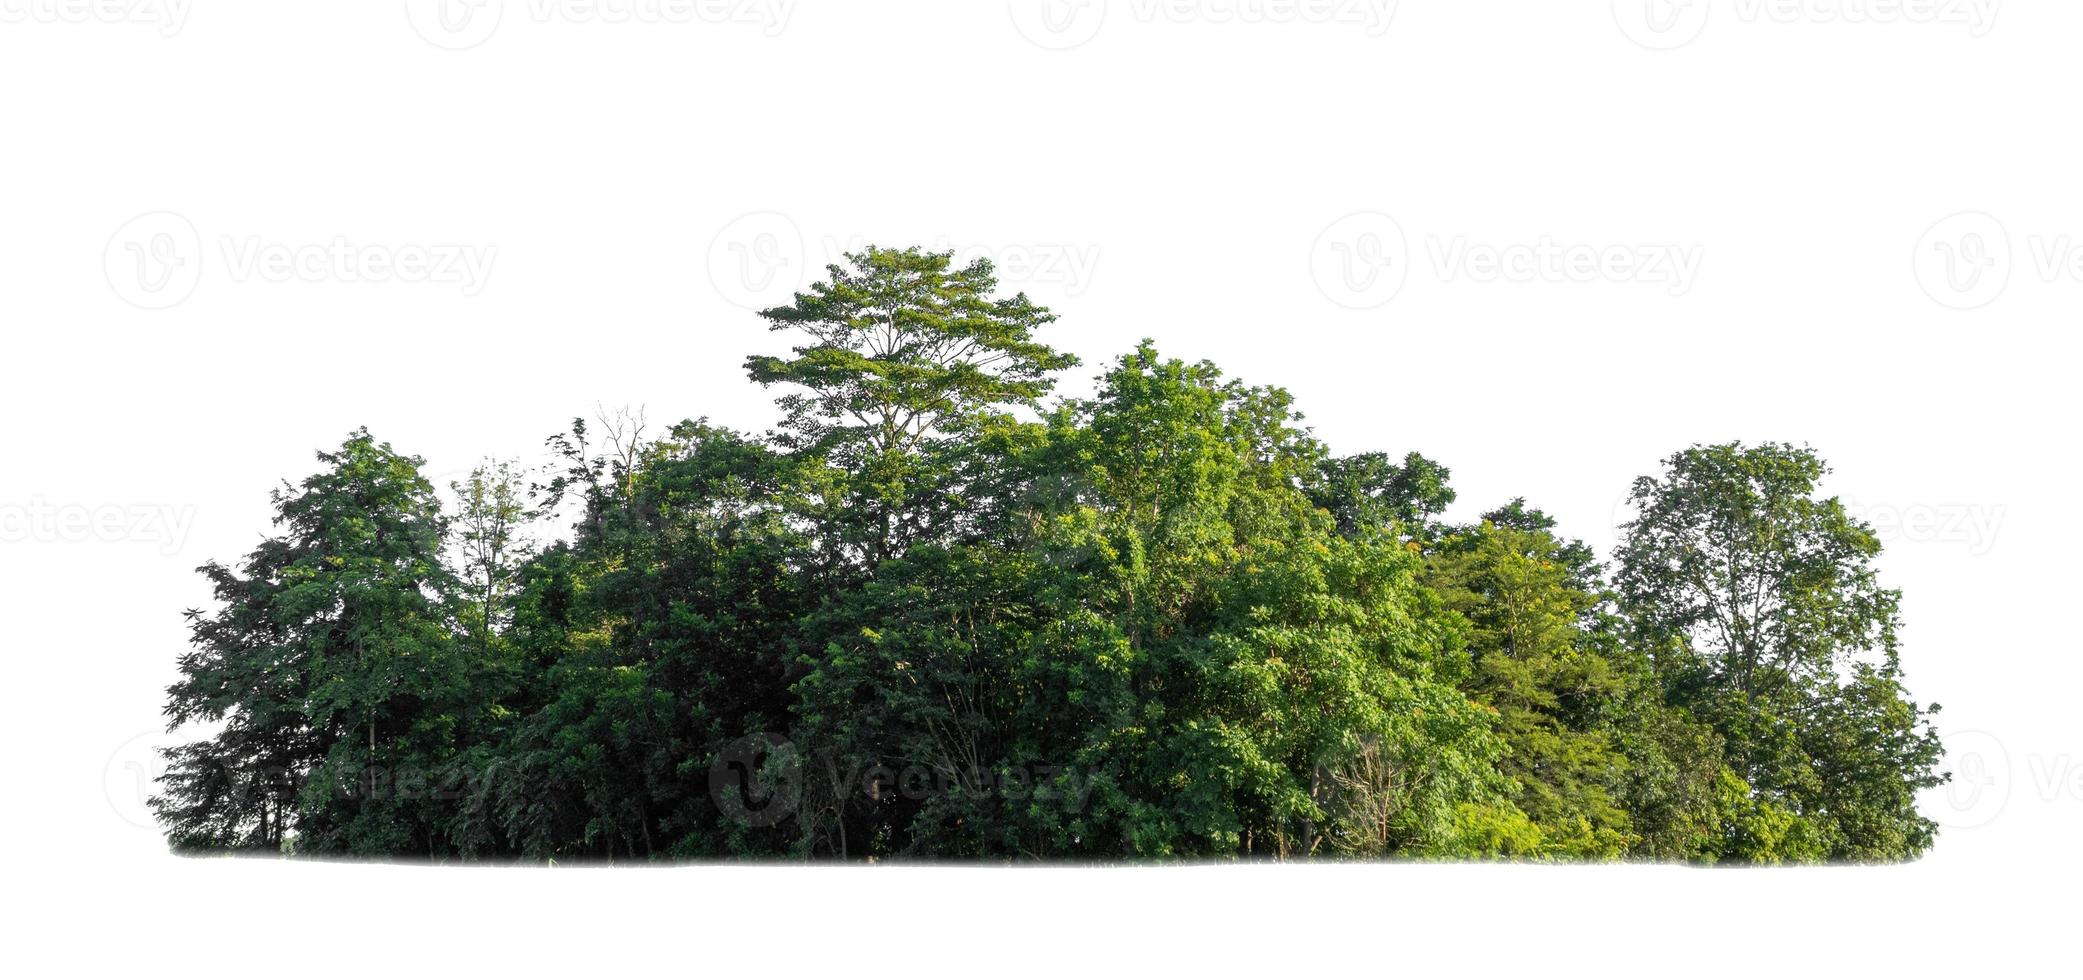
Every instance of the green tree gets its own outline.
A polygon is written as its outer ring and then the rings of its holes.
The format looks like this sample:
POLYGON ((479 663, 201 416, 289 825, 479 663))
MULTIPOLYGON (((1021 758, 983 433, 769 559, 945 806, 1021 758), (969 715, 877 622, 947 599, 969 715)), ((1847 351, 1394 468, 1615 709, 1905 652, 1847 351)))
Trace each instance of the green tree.
POLYGON ((419 473, 420 459, 399 454, 360 430, 337 451, 318 454, 325 470, 274 495, 281 534, 262 543, 237 571, 215 564, 203 566, 223 608, 213 616, 190 613, 194 646, 181 662, 182 679, 167 690, 170 726, 201 720, 223 725, 215 738, 175 749, 164 793, 154 801, 177 846, 345 851, 360 854, 435 853, 444 847, 435 798, 449 779, 465 679, 450 639, 456 585, 441 561, 443 522, 433 487, 419 473))
POLYGON ((1404 533, 1421 537, 1429 536, 1431 522, 1455 501, 1455 494, 1450 485, 1450 470, 1412 451, 1399 465, 1382 453, 1368 453, 1322 460, 1308 487, 1310 498, 1333 517, 1339 533, 1350 538, 1370 531, 1402 528, 1404 533))
POLYGON ((1693 447, 1638 484, 1615 573, 1523 499, 1451 525, 1449 472, 1420 454, 1333 456, 1306 427, 1291 394, 1138 345, 1103 371, 1091 396, 1041 404, 1070 358, 1034 338, 1053 317, 1021 296, 1000 297, 988 262, 956 268, 947 254, 869 248, 765 319, 809 338, 787 358, 751 357, 752 379, 785 387, 780 427, 761 438, 691 420, 654 433, 639 409, 577 420, 550 441, 547 479, 529 486, 518 463, 488 463, 452 486, 458 507, 445 516, 417 461, 358 431, 311 477, 274 495, 279 528, 236 568, 206 565, 217 608, 189 613, 192 644, 165 708, 171 724, 214 723, 211 736, 175 749, 155 804, 175 848, 543 861, 763 857, 1136 859, 1379 856, 1768 863, 1911 858, 1932 843, 1912 795, 1939 781, 1930 715, 1902 690, 1898 595, 1877 584, 1878 541, 1815 488, 1825 469, 1811 451, 1778 445, 1693 447), (555 518, 570 532, 538 548, 533 522, 555 518))
POLYGON ((809 339, 788 358, 755 355, 745 362, 751 378, 763 385, 783 384, 798 389, 782 397, 782 446, 826 460, 844 476, 822 515, 846 555, 870 567, 931 532, 948 514, 940 495, 948 474, 934 464, 933 443, 998 406, 1031 405, 1051 389, 1051 373, 1077 363, 1033 338, 1035 330, 1056 318, 1022 294, 994 298, 997 282, 991 262, 982 258, 955 269, 951 253, 870 248, 828 268, 830 278, 795 296, 795 303, 762 312, 772 329, 805 333, 809 339))
POLYGON ((1572 549, 1545 530, 1548 522, 1516 501, 1505 526, 1489 520, 1447 536, 1432 559, 1426 582, 1440 592, 1447 606, 1466 618, 1473 669, 1467 688, 1472 698, 1498 711, 1498 729, 1509 747, 1500 769, 1517 784, 1512 797, 1539 831, 1539 853, 1582 858, 1615 858, 1636 840, 1622 795, 1627 765, 1615 738, 1616 709, 1627 700, 1628 675, 1611 662, 1587 628, 1599 598, 1576 585, 1572 549))
MULTIPOLYGON (((750 439, 700 422, 686 422, 661 439, 629 446, 614 438, 604 456, 576 459, 567 488, 581 495, 585 511, 572 544, 549 550, 522 570, 514 640, 540 678, 510 706, 520 719, 496 761, 503 778, 489 782, 463 813, 471 848, 486 853, 513 851, 535 857, 633 858, 711 856, 781 849, 777 832, 756 840, 721 818, 708 791, 709 764, 721 747, 744 734, 788 729, 787 654, 795 621, 808 610, 800 571, 810 563, 803 539, 786 524, 795 465, 750 439)), ((556 442, 575 451, 585 444, 582 431, 556 442)))
POLYGON ((1882 547, 1870 528, 1848 515, 1839 500, 1816 495, 1826 464, 1809 449, 1780 444, 1728 444, 1689 448, 1669 458, 1662 476, 1638 478, 1629 499, 1638 514, 1624 529, 1618 585, 1624 609, 1653 658, 1669 702, 1712 725, 1723 741, 1729 764, 1760 806, 1784 812, 1786 844, 1768 848, 1782 856, 1864 860, 1916 857, 1932 842, 1933 825, 1915 811, 1914 793, 1943 780, 1935 768, 1941 749, 1928 717, 1938 706, 1918 707, 1901 688, 1898 650, 1899 593, 1880 587, 1874 562, 1882 547))

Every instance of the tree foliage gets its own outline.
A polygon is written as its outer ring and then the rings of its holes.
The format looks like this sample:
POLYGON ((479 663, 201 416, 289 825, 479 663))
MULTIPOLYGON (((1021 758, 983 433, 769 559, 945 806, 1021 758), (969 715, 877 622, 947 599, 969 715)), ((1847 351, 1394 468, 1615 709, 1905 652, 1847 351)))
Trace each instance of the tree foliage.
POLYGON ((801 341, 788 356, 748 359, 751 380, 781 387, 779 427, 762 437, 690 420, 653 434, 639 412, 571 422, 540 469, 490 461, 438 496, 415 460, 357 430, 302 483, 276 492, 277 531, 236 567, 206 565, 216 606, 190 613, 192 640, 165 709, 171 725, 209 723, 213 735, 174 749, 156 806, 176 849, 545 861, 725 858, 1111 859, 1385 857, 1770 863, 1913 858, 1933 842, 1912 795, 1941 780, 1928 707, 1910 701, 1900 681, 1898 595, 1879 586, 1873 533, 1816 491, 1824 465, 1805 448, 1694 446, 1634 485, 1636 509, 1611 570, 1522 499, 1454 524, 1449 470, 1419 454, 1334 456, 1305 428, 1289 394, 1139 345, 1102 371, 1089 397, 1045 401, 1070 358, 1035 337, 1054 316, 1021 296, 1001 297, 988 262, 957 267, 947 254, 869 249, 764 318, 801 341))

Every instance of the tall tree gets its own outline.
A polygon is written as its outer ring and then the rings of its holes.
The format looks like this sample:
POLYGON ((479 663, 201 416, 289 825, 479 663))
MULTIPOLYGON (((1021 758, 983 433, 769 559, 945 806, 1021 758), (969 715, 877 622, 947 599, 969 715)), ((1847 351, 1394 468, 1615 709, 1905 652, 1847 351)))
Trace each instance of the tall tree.
POLYGON ((801 332, 809 337, 789 358, 754 356, 746 361, 749 377, 763 385, 784 384, 801 389, 782 397, 784 446, 826 459, 846 477, 827 514, 849 552, 868 566, 887 559, 924 533, 945 510, 930 505, 948 477, 924 452, 933 440, 977 421, 981 414, 1003 406, 1031 405, 1052 388, 1051 373, 1077 362, 1034 339, 1035 331, 1056 318, 1021 294, 999 298, 993 265, 983 258, 956 269, 950 253, 870 248, 828 268, 829 278, 796 295, 794 303, 762 312, 772 329, 801 332))
POLYGON ((1583 858, 1615 858, 1636 839, 1623 800, 1626 761, 1617 746, 1617 709, 1629 699, 1628 674, 1611 662, 1590 628, 1599 597, 1579 586, 1573 558, 1584 557, 1547 531, 1553 521, 1515 501, 1513 507, 1492 514, 1513 523, 1501 525, 1490 519, 1447 536, 1430 561, 1426 583, 1439 591, 1447 606, 1466 618, 1473 667, 1467 687, 1472 697, 1498 711, 1498 727, 1509 748, 1499 768, 1517 784, 1511 797, 1541 831, 1540 853, 1583 858))
POLYGON ((1729 443, 1689 448, 1670 457, 1661 476, 1639 478, 1629 498, 1638 515, 1625 527, 1617 582, 1623 606, 1653 656, 1669 700, 1714 727, 1725 743, 1728 761, 1758 801, 1790 811, 1796 837, 1812 835, 1815 852, 1834 859, 1889 859, 1915 856, 1930 845, 1934 825, 1915 811, 1914 793, 1944 779, 1935 769, 1941 750, 1929 718, 1938 706, 1919 707, 1902 689, 1898 645, 1900 593, 1880 586, 1874 563, 1882 548, 1872 530, 1816 489, 1828 467, 1812 450, 1789 445, 1729 443))
POLYGON ((441 848, 434 787, 447 778, 463 678, 450 643, 455 583, 441 561, 443 523, 433 486, 418 472, 422 461, 398 453, 359 429, 337 451, 318 454, 325 470, 274 495, 281 534, 262 543, 237 571, 215 564, 203 566, 223 607, 212 617, 192 612, 194 647, 181 661, 182 679, 168 689, 167 714, 173 727, 197 720, 223 724, 215 738, 177 749, 158 806, 179 844, 270 848, 292 843, 299 850, 426 854, 441 848))
POLYGON ((482 651, 488 652, 494 638, 508 623, 514 583, 534 544, 528 536, 528 523, 536 517, 530 486, 521 468, 514 461, 488 461, 474 468, 464 479, 451 482, 450 489, 458 503, 453 522, 457 575, 468 608, 462 612, 465 629, 482 651))

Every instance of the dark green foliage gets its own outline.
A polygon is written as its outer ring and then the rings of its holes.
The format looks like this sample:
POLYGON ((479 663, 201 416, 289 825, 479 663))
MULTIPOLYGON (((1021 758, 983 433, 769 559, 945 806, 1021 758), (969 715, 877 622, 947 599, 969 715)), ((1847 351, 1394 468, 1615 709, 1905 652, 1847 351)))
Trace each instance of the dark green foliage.
POLYGON ((171 723, 215 722, 213 736, 175 749, 156 805, 176 849, 508 860, 1380 857, 1773 862, 1914 857, 1932 844, 1912 794, 1938 780, 1929 716, 1900 687, 1897 595, 1876 585, 1873 534, 1815 492, 1821 461, 1784 445, 1695 447, 1643 481, 1614 575, 1522 499, 1455 526, 1447 469, 1417 454, 1332 457, 1302 424, 1289 395, 1139 346, 1102 374, 1092 397, 1044 404, 1056 372, 1076 362, 1033 337, 1053 316, 1020 296, 1000 299, 987 262, 956 269, 946 254, 869 249, 766 319, 809 338, 789 356, 749 359, 753 380, 785 386, 780 429, 760 438, 690 421, 648 437, 640 415, 573 421, 535 484, 513 464, 490 463, 458 483, 447 515, 414 460, 357 432, 305 482, 275 495, 280 529, 236 569, 210 564, 217 610, 190 614, 194 641, 167 702, 171 723), (571 525, 564 539, 537 548, 533 531, 556 514, 571 525))
POLYGON ((275 495, 282 535, 264 542, 237 571, 215 564, 204 566, 222 608, 214 617, 190 612, 195 646, 182 662, 183 680, 169 689, 167 713, 175 726, 196 719, 223 723, 217 738, 177 749, 159 806, 176 847, 278 849, 292 839, 301 852, 439 854, 448 848, 437 799, 465 715, 482 709, 466 695, 471 668, 454 638, 456 582, 441 559, 443 527, 433 487, 418 473, 419 459, 401 456, 358 431, 336 452, 319 454, 324 471, 275 495))

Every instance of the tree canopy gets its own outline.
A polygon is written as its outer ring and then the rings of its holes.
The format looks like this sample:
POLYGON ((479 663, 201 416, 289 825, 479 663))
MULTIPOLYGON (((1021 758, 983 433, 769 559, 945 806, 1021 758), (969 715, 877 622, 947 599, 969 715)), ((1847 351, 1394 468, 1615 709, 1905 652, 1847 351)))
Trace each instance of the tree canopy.
POLYGON ((1692 446, 1632 486, 1635 513, 1609 566, 1522 498, 1456 524, 1450 470, 1418 453, 1335 455, 1306 428, 1290 394, 1140 345, 1103 368, 1090 397, 1051 399, 1055 377, 1078 362, 1037 339, 1054 315, 1020 295, 1002 296, 989 262, 871 247, 763 318, 799 341, 788 355, 748 358, 750 380, 780 389, 778 426, 762 436, 690 420, 650 435, 635 415, 572 421, 537 467, 492 460, 440 493, 413 458, 359 429, 275 497, 277 531, 237 565, 204 565, 216 602, 188 614, 192 641, 165 705, 170 727, 208 722, 213 735, 172 749, 155 807, 176 850, 493 860, 1450 858, 1768 863, 1913 859, 1934 842, 1913 795, 1944 780, 1930 706, 1909 699, 1898 654, 1900 595, 1881 585, 1875 534, 1818 489, 1827 467, 1811 449, 1783 444, 1692 446))

